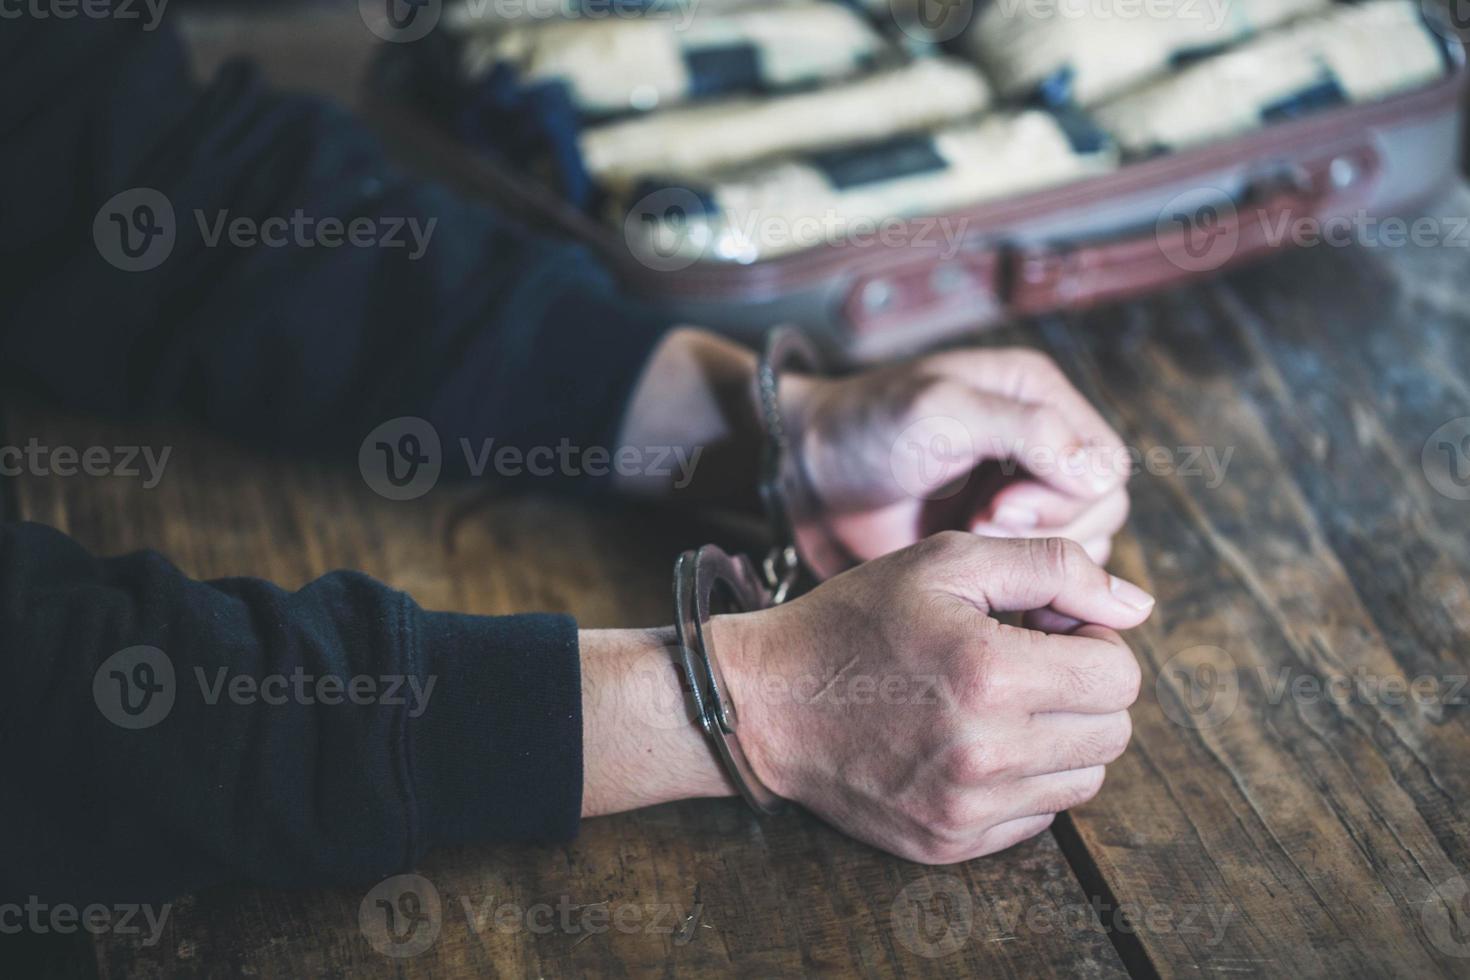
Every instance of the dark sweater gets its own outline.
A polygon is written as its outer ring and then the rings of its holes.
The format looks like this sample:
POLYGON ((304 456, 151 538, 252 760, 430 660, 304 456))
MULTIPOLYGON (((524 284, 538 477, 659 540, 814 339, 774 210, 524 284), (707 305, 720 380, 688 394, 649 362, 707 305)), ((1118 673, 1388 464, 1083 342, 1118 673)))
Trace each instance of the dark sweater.
MULTIPOLYGON (((189 417, 255 445, 353 461, 364 436, 382 421, 409 414, 429 420, 447 448, 494 435, 499 445, 611 446, 628 395, 664 323, 619 297, 602 270, 580 249, 539 238, 488 209, 394 170, 360 123, 320 100, 268 92, 249 68, 233 64, 203 88, 190 79, 184 52, 167 24, 146 33, 137 20, 31 18, 0 21, 0 359, 6 385, 22 384, 63 404, 117 417, 189 417), (435 220, 426 249, 209 244, 217 217, 290 218, 299 209, 312 218, 435 220), (148 271, 123 271, 107 260, 93 227, 105 202, 134 187, 159 190, 174 210, 176 238, 164 261, 148 271)), ((227 880, 288 886, 372 880, 408 866, 437 843, 568 838, 577 828, 583 775, 576 623, 563 616, 480 617, 422 611, 409 598, 357 573, 334 573, 292 594, 256 580, 192 581, 155 553, 99 560, 58 532, 29 523, 0 529, 0 769, 0 901, 153 900, 227 880), (292 685, 303 677, 312 696, 234 698, 219 683, 292 685), (368 704, 340 696, 353 677, 375 678, 380 699, 368 704), (138 728, 161 703, 169 669, 173 704, 161 719, 138 728), (312 683, 342 677, 337 704, 312 683)))

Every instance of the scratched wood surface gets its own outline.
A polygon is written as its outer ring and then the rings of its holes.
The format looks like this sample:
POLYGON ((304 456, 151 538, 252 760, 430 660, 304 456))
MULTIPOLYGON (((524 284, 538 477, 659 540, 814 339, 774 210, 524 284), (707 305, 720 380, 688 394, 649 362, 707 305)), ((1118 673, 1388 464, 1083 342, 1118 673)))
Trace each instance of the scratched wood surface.
MULTIPOLYGON (((250 976, 800 976, 813 973, 872 976, 1011 976, 1122 977, 1122 965, 1052 837, 1045 837, 993 860, 939 872, 904 863, 842 837, 801 812, 762 822, 734 801, 707 801, 591 821, 575 843, 561 847, 481 847, 437 850, 417 870, 441 897, 438 940, 410 960, 375 951, 359 926, 359 910, 371 886, 298 893, 226 889, 176 902, 162 943, 110 939, 97 945, 97 964, 102 977, 250 976), (507 905, 546 913, 500 912, 507 905)), ((10 486, 18 514, 59 527, 102 553, 156 547, 195 576, 258 575, 292 588, 334 568, 357 568, 408 591, 427 607, 486 613, 539 610, 572 612, 586 627, 652 625, 670 621, 670 563, 679 550, 713 539, 740 544, 737 529, 616 505, 595 506, 529 497, 484 499, 483 486, 440 486, 416 502, 389 502, 370 491, 357 471, 269 459, 190 432, 129 429, 20 407, 6 413, 6 440, 47 445, 172 447, 165 476, 153 490, 123 478, 24 478, 10 486)))
MULTIPOLYGON (((1054 835, 989 860, 930 872, 853 845, 800 813, 762 824, 728 803, 685 804, 590 823, 574 846, 550 849, 469 848, 433 853, 419 871, 438 888, 444 909, 437 943, 413 960, 380 956, 357 927, 363 888, 287 894, 229 888, 181 901, 159 946, 103 941, 85 966, 106 977, 196 975, 859 975, 1470 976, 1470 838, 1464 813, 1470 773, 1464 678, 1470 670, 1469 446, 1444 424, 1470 415, 1470 252, 1462 238, 1442 247, 1312 249, 1207 284, 1092 313, 1043 318, 983 338, 1049 349, 1138 451, 1156 453, 1133 482, 1134 512, 1112 566, 1160 596, 1155 618, 1131 636, 1146 671, 1134 742, 1097 800, 1060 821, 1054 835), (634 910, 648 929, 497 929, 492 911, 506 903, 634 910), (1395 679, 1420 679, 1418 699, 1384 690, 1395 679)), ((27 478, 9 482, 7 513, 54 523, 103 551, 155 546, 196 574, 257 574, 291 585, 339 565, 375 573, 433 606, 488 612, 565 608, 593 626, 661 621, 669 556, 709 537, 739 543, 732 529, 626 508, 526 499, 478 501, 475 489, 439 488, 419 503, 391 504, 370 494, 355 473, 267 459, 192 433, 127 430, 20 405, 5 413, 5 442, 174 444, 168 479, 149 492, 125 481, 27 478)), ((279 78, 349 94, 365 38, 342 42, 341 72, 304 65, 287 35, 219 19, 192 31, 206 67, 228 50, 254 49, 279 78)), ((1460 190, 1436 209, 1456 220, 1470 214, 1470 195, 1460 190)), ((79 975, 73 955, 56 972, 79 975)))
MULTIPOLYGON (((443 897, 442 935, 411 961, 382 957, 357 928, 363 889, 284 894, 230 888, 180 902, 164 942, 152 947, 111 939, 95 948, 100 974, 110 977, 250 972, 255 975, 948 974, 1430 976, 1470 975, 1470 843, 1464 814, 1470 747, 1465 708, 1470 624, 1469 455, 1442 454, 1433 434, 1470 413, 1469 255, 1447 248, 1307 251, 1204 285, 1088 315, 1047 318, 983 338, 982 343, 1028 342, 1049 349, 1152 465, 1134 479, 1135 512, 1113 565, 1160 596, 1157 615, 1132 637, 1146 669, 1133 749, 1112 767, 1104 793, 1060 824, 1056 835, 969 866, 928 872, 851 843, 799 813, 762 824, 731 803, 693 803, 595 822, 568 848, 468 848, 434 853, 420 870, 443 897), (647 927, 622 931, 581 918, 572 929, 499 928, 492 912, 506 904, 624 908, 647 927), (1385 686, 1397 678, 1429 682, 1414 699, 1385 686)), ((370 493, 355 472, 271 459, 190 433, 146 430, 142 442, 175 447, 166 479, 151 491, 130 480, 26 477, 11 482, 12 509, 58 526, 102 551, 157 546, 196 575, 255 574, 293 585, 333 567, 358 567, 410 591, 428 606, 474 610, 568 609, 592 626, 662 622, 669 555, 709 537, 740 544, 738 530, 621 506, 479 496, 478 487, 441 487, 417 503, 389 503, 370 493)), ((99 446, 139 441, 138 432, 23 406, 6 413, 6 441, 99 446)), ((1460 191, 1441 210, 1470 215, 1470 194, 1460 191)))

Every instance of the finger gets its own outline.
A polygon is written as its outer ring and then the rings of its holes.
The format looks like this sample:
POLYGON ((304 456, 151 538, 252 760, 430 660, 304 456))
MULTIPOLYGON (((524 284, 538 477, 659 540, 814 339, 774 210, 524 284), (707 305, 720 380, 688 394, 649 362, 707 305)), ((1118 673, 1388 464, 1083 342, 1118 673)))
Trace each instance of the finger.
POLYGON ((1060 712, 1034 715, 1031 720, 1028 743, 1033 749, 1023 766, 1021 776, 1032 776, 1083 769, 1110 764, 1122 755, 1131 740, 1132 730, 1131 718, 1126 710, 1107 714, 1087 714, 1060 712))
POLYGON ((926 359, 926 366, 942 376, 950 378, 983 392, 1034 404, 1052 404, 1068 417, 1090 445, 1121 450, 1123 441, 1087 398, 1083 396, 1051 358, 1039 351, 1027 348, 953 350, 926 359))
POLYGON ((1029 403, 969 389, 949 402, 961 416, 958 420, 972 435, 974 464, 988 460, 1011 461, 1041 483, 1064 494, 1084 500, 1095 500, 1123 484, 1125 475, 1118 472, 1107 451, 1091 445, 1086 434, 1053 404, 1029 403))
POLYGON ((1007 791, 1010 795, 999 816, 1003 820, 1019 819, 1024 817, 1062 812, 1085 803, 1094 798, 1102 787, 1105 777, 1105 769, 1102 765, 1083 769, 1028 777, 1011 784, 1007 791))
POLYGON ((1079 620, 1122 629, 1134 627, 1145 620, 1153 608, 1154 598, 1137 586, 1107 573, 1075 542, 1060 538, 998 539, 975 537, 978 559, 960 565, 963 575, 958 584, 964 596, 989 611, 1020 612, 1046 607, 1079 620))
POLYGON ((1084 624, 1080 620, 1060 614, 1049 608, 1026 611, 1022 618, 1022 626, 1026 629, 1049 634, 1069 634, 1084 624))
POLYGON ((1116 533, 1126 521, 1131 505, 1126 487, 1119 486, 1100 498, 1086 500, 1066 495, 1035 481, 1024 480, 1004 487, 993 495, 977 515, 972 531, 999 536, 1025 536, 1054 535, 1084 541, 1116 533))
POLYGON ((1035 715, 1053 712, 1072 712, 1094 715, 1104 715, 1124 711, 1136 701, 1141 681, 1141 670, 1133 653, 1115 632, 1106 629, 1105 633, 1115 639, 1105 639, 1097 627, 1083 626, 1073 635, 1036 635, 1036 641, 999 654, 998 668, 1013 690, 1016 706, 1035 715))
POLYGON ((1084 549, 1096 564, 1100 566, 1105 566, 1111 557, 1112 549, 1112 537, 1104 537, 1081 542, 1084 549))
POLYGON ((919 455, 913 465, 926 477, 925 490, 938 486, 943 478, 955 478, 987 460, 1014 462, 1016 468, 1008 476, 1023 468, 1045 484, 1061 492, 1086 499, 1097 498, 1125 481, 1127 466, 1118 471, 1118 450, 1096 446, 1090 433, 1077 425, 1066 411, 1048 402, 1030 402, 984 391, 951 379, 935 382, 923 406, 914 409, 923 415, 903 430, 904 444, 919 455))
POLYGON ((1002 851, 1044 832, 1051 826, 1056 815, 1049 813, 1029 816, 996 824, 984 832, 977 844, 978 850, 974 857, 982 857, 1002 851))

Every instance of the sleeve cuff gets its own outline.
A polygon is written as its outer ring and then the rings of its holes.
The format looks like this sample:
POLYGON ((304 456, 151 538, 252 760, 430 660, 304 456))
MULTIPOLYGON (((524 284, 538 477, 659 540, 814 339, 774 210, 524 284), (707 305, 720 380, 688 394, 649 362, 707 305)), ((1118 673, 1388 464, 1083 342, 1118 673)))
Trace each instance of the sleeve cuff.
POLYGON ((577 626, 569 616, 540 614, 496 617, 420 612, 417 633, 418 670, 435 686, 420 717, 406 719, 409 773, 417 804, 419 838, 425 847, 479 841, 539 841, 568 839, 576 835, 580 818, 583 777, 580 665, 577 626))

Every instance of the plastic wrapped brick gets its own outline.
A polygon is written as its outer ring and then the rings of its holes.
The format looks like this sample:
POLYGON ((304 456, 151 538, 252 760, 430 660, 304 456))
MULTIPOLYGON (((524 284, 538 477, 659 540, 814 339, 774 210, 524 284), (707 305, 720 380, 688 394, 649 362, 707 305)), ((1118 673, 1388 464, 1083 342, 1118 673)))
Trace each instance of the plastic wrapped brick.
POLYGON ((779 91, 852 76, 873 65, 888 48, 864 16, 841 3, 793 1, 771 6, 656 6, 640 17, 576 18, 515 23, 500 30, 468 33, 464 38, 462 68, 467 81, 508 74, 521 89, 558 83, 566 87, 571 103, 582 115, 595 116, 649 110, 703 98, 779 91))
POLYGON ((904 135, 869 144, 804 154, 796 158, 737 169, 702 183, 645 184, 639 189, 623 223, 633 249, 662 256, 680 253, 716 260, 747 262, 880 232, 897 219, 942 213, 967 205, 1106 172, 1117 165, 1117 152, 1096 129, 1045 111, 1031 110, 1000 114, 929 133, 904 135))
POLYGON ((962 46, 977 58, 1000 93, 1010 98, 1038 95, 1049 104, 1073 103, 1087 108, 1133 85, 1166 72, 1171 66, 1299 17, 1326 9, 1331 0, 994 0, 983 8, 963 37, 962 46))
POLYGON ((975 68, 953 59, 931 58, 813 91, 761 99, 743 99, 673 109, 590 128, 580 133, 579 144, 586 169, 600 184, 616 192, 651 174, 676 178, 698 177, 760 159, 848 143, 871 141, 909 131, 927 130, 981 112, 990 102, 988 86, 975 68))
POLYGON ((1368 101, 1421 85, 1442 76, 1448 68, 1443 46, 1421 19, 1418 6, 1403 0, 1375 0, 1359 5, 1334 8, 1330 13, 1294 24, 1193 64, 1179 72, 1096 108, 1094 116, 1128 154, 1143 155, 1183 148, 1257 129, 1267 124, 1337 105, 1368 101))

